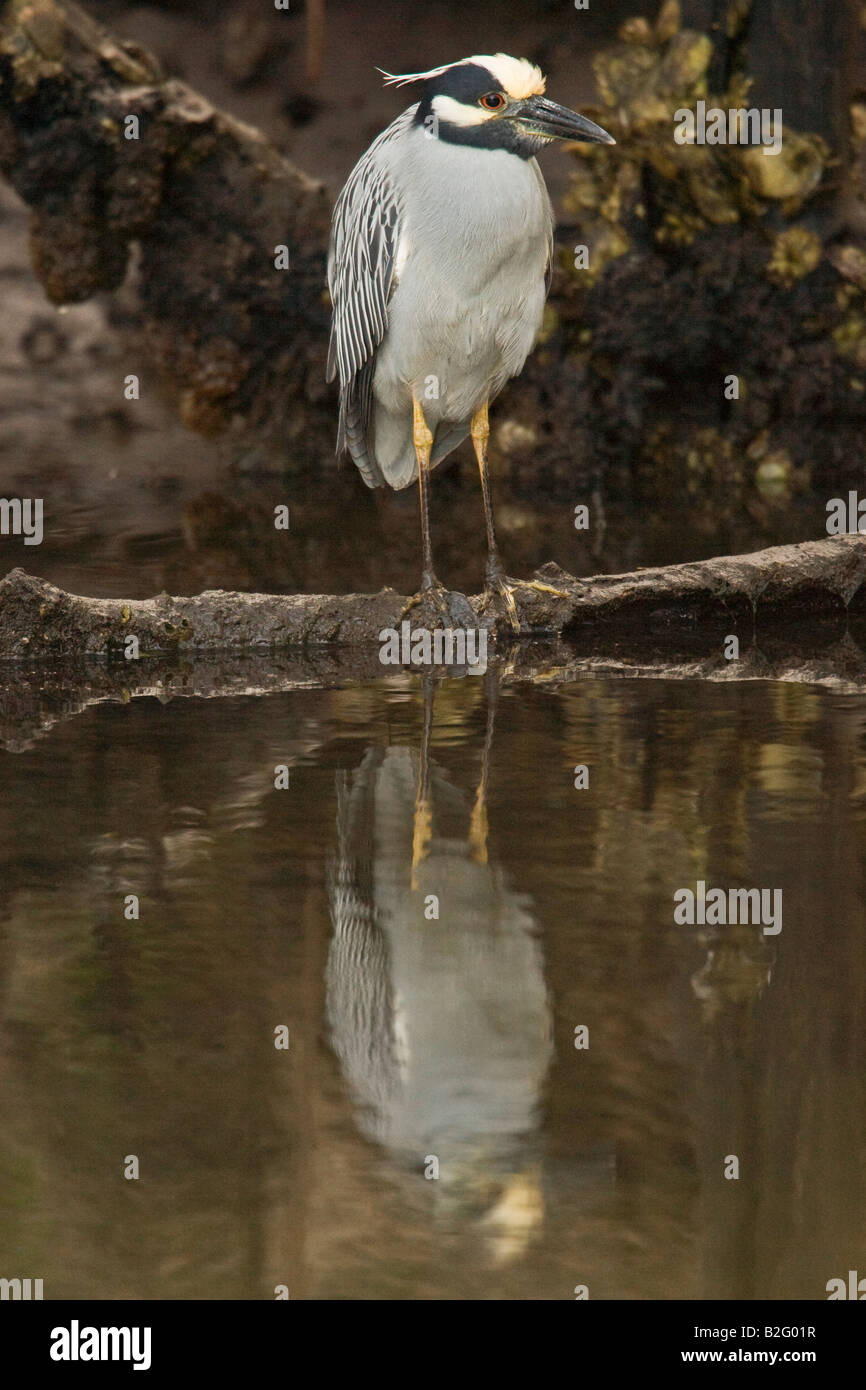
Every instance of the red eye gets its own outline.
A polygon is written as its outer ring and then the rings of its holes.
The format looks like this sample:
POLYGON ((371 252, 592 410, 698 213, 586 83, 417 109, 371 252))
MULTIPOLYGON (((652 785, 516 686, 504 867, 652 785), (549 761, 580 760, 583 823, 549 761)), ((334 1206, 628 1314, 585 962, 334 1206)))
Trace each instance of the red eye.
POLYGON ((501 93, 493 92, 485 95, 480 98, 480 105, 486 109, 492 111, 501 109, 505 104, 505 99, 501 93))

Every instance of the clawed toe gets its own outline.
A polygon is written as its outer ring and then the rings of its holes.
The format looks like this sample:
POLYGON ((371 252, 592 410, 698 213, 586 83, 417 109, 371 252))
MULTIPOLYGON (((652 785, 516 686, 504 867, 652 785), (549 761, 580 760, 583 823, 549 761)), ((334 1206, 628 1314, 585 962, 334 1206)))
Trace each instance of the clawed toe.
POLYGON ((481 612, 485 611, 495 599, 499 598, 503 600, 512 631, 516 634, 521 633, 521 625, 514 596, 515 582, 508 579, 503 575, 497 575, 488 578, 484 596, 481 605, 481 612))
POLYGON ((559 598, 567 599, 568 593, 538 580, 518 580, 502 575, 488 575, 487 583, 480 610, 485 611, 495 599, 502 598, 512 631, 517 634, 523 630, 518 613, 515 593, 521 590, 530 589, 559 598))
POLYGON ((515 581, 519 586, 531 588, 539 592, 546 593, 556 597, 565 599, 569 597, 567 592, 537 580, 530 580, 528 581, 515 581))
POLYGON ((419 591, 409 599, 400 612, 398 621, 402 621, 414 609, 427 604, 441 612, 441 607, 438 590, 428 590, 419 591))
POLYGON ((398 621, 402 621, 413 609, 420 608, 423 616, 424 609, 435 615, 440 624, 448 628, 473 627, 476 623, 474 611, 465 595, 448 589, 438 580, 430 584, 425 584, 405 605, 400 613, 398 621))

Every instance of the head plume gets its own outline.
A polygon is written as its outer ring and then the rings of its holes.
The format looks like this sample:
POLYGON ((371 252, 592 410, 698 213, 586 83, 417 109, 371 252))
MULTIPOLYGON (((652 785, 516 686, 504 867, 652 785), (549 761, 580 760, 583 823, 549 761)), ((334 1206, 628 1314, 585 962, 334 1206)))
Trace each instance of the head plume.
POLYGON ((522 99, 541 94, 545 91, 545 79, 539 68, 525 59, 516 59, 504 53, 476 55, 422 72, 394 75, 379 69, 385 79, 385 85, 403 86, 418 82, 425 82, 440 76, 452 68, 468 65, 484 67, 508 95, 516 99, 522 99))

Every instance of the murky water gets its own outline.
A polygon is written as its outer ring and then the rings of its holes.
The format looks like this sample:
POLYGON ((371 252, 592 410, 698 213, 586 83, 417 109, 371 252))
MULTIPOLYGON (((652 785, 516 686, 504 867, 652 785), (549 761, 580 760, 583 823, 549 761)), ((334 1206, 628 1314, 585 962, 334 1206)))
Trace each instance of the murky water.
POLYGON ((43 734, 0 754, 0 1070, 0 1274, 44 1278, 45 1297, 270 1298, 281 1284, 296 1298, 572 1298, 578 1284, 593 1298, 824 1297, 827 1280, 862 1265, 864 1226, 864 851, 866 847, 866 700, 806 686, 593 679, 554 689, 469 679, 441 682, 431 703, 414 677, 251 698, 135 699, 64 711, 43 734), (676 925, 673 893, 696 884, 782 889, 783 927, 676 925), (575 766, 589 767, 589 788, 575 788, 575 766), (129 894, 140 900, 139 920, 124 917, 129 894), (289 1029, 288 1050, 274 1046, 279 1027, 289 1029))

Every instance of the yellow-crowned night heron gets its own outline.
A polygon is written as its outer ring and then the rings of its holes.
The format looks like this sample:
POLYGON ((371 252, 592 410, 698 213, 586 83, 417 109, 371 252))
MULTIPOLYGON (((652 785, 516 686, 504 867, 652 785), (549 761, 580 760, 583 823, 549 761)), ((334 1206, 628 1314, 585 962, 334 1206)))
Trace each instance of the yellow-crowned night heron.
POLYGON ((471 433, 480 472, 488 543, 486 594, 503 596, 513 627, 519 627, 513 595, 497 553, 487 472, 488 405, 509 379, 520 372, 538 334, 550 278, 554 215, 535 155, 543 145, 557 138, 613 144, 613 138, 588 119, 544 98, 545 80, 533 63, 498 54, 476 56, 423 73, 386 77, 389 83, 422 83, 422 98, 396 118, 361 157, 341 193, 334 211, 328 269, 333 315, 327 379, 339 372, 340 410, 337 452, 348 450, 370 488, 387 483, 398 490, 419 479, 423 551, 422 585, 413 603, 429 595, 443 611, 446 591, 434 573, 428 514, 428 472, 471 433))

